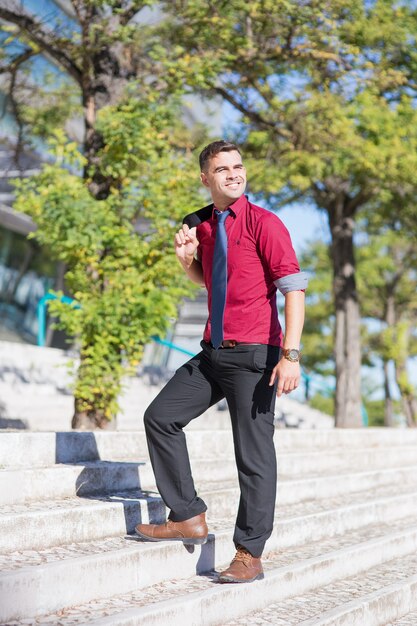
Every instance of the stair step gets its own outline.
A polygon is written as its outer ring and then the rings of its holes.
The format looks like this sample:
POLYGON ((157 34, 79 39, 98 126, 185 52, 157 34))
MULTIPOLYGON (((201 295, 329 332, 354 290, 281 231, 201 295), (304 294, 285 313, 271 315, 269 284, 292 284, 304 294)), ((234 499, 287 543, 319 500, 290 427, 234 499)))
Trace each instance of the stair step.
MULTIPOLYGON (((59 463, 76 463, 99 460, 116 461, 133 461, 148 457, 146 439, 144 431, 126 432, 81 432, 4 432, 0 434, 0 468, 35 467, 44 467, 59 463)), ((309 431, 307 437, 303 431, 278 430, 275 437, 275 442, 279 457, 283 459, 288 458, 291 463, 301 459, 313 460, 321 466, 328 458, 334 468, 346 463, 348 454, 353 454, 352 465, 361 462, 361 467, 372 462, 373 458, 381 459, 387 448, 410 454, 417 464, 417 454, 412 456, 416 449, 417 433, 413 430, 397 429, 337 430, 339 429, 309 431)), ((223 429, 212 429, 209 434, 207 430, 189 430, 190 425, 186 427, 187 443, 191 458, 228 457, 233 451, 232 433, 223 429)))
POLYGON ((216 585, 215 566, 228 564, 234 553, 232 537, 239 496, 230 428, 197 428, 198 419, 186 434, 197 489, 208 505, 209 540, 205 546, 184 546, 176 542, 147 543, 130 534, 137 522, 161 522, 167 510, 157 494, 143 431, 121 432, 0 433, 0 624, 107 624, 111 626, 176 626, 225 626, 258 624, 320 626, 399 626, 416 626, 417 577, 417 429, 333 429, 307 431, 277 430, 278 490, 274 529, 265 549, 265 579, 250 585, 216 585), (288 603, 306 611, 299 619, 295 609, 283 610, 288 603))
POLYGON ((361 491, 374 490, 380 486, 393 484, 402 485, 411 485, 417 482, 417 465, 411 466, 400 466, 393 468, 383 468, 375 470, 351 470, 345 473, 339 471, 335 476, 329 473, 304 476, 295 476, 290 479, 285 479, 278 474, 278 499, 287 504, 307 500, 318 500, 324 497, 334 497, 341 493, 349 493, 361 491))
MULTIPOLYGON (((74 464, 58 464, 51 467, 0 469, 0 504, 11 504, 40 499, 65 497, 75 495, 107 494, 116 491, 138 489, 145 491, 155 491, 155 482, 149 462, 145 460, 140 462, 106 461, 93 461, 74 464)), ((406 446, 389 449, 369 448, 351 451, 342 450, 330 453, 283 453, 278 455, 278 466, 279 480, 296 476, 303 480, 308 474, 312 485, 318 486, 316 479, 324 474, 347 473, 353 478, 354 472, 349 472, 351 467, 355 467, 356 471, 363 470, 371 471, 398 468, 411 474, 417 462, 417 447, 406 446)), ((236 477, 235 461, 231 458, 204 458, 200 456, 192 462, 193 474, 197 485, 201 481, 209 477, 214 481, 232 480, 236 477)), ((340 476, 335 476, 335 486, 340 480, 340 476)), ((307 492, 304 497, 313 497, 307 492)))
MULTIPOLYGON (((43 468, 24 468, 0 471, 0 504, 14 504, 36 500, 47 499, 53 499, 78 495, 108 494, 117 491, 137 490, 148 491, 156 491, 155 480, 149 463, 144 461, 135 463, 98 461, 69 465, 59 465, 43 468)), ((236 468, 233 459, 223 459, 220 464, 218 460, 201 458, 192 462, 193 473, 197 481, 209 476, 214 480, 233 479, 236 475, 236 468)))
MULTIPOLYGON (((399 618, 398 622, 405 618, 404 614, 417 608, 417 558, 414 554, 384 563, 358 575, 346 578, 279 602, 275 602, 262 611, 258 611, 223 624, 223 626, 256 626, 266 624, 277 626, 384 626, 399 618)), ((410 626, 415 626, 417 621, 409 622, 410 626)))
MULTIPOLYGON (((3 507, 0 516, 0 551, 7 565, 7 553, 42 550, 52 547, 78 542, 94 541, 133 533, 137 523, 160 523, 165 521, 165 506, 159 497, 133 491, 94 499, 71 498, 3 507)), ((406 486, 382 486, 370 493, 347 494, 317 502, 307 502, 287 505, 277 504, 273 534, 269 544, 283 548, 303 542, 340 533, 382 519, 387 521, 408 515, 413 511, 417 514, 417 489, 406 486)), ((228 527, 232 528, 238 505, 237 490, 222 489, 214 492, 200 492, 216 519, 223 518, 229 520, 228 527), (234 497, 230 502, 231 491, 234 497)))
POLYGON ((281 476, 291 476, 296 472, 301 475, 325 472, 337 473, 341 471, 347 472, 352 468, 364 470, 417 464, 417 446, 393 446, 388 448, 376 447, 365 447, 351 450, 344 448, 313 452, 309 451, 280 453, 278 449, 278 471, 281 476))
POLYGON ((332 447, 361 448, 365 446, 372 447, 379 447, 409 445, 414 446, 417 442, 417 429, 395 428, 369 428, 363 429, 359 428, 353 429, 336 428, 334 429, 315 429, 306 431, 301 429, 280 429, 275 432, 275 442, 276 446, 279 451, 288 450, 302 450, 306 449, 317 450, 317 449, 329 451, 332 447))
MULTIPOLYGON (((417 609, 415 612, 414 610, 410 612, 395 620, 385 624, 382 626, 416 626, 417 622, 417 609)), ((415 597, 417 597, 417 591, 415 591, 415 597)))
MULTIPOLYGON (((142 458, 148 459, 148 452, 145 432, 104 432, 21 433, 17 432, 0 433, 0 467, 7 468, 30 467, 44 467, 51 466, 57 463, 80 463, 101 460, 116 462, 134 462, 142 458)), ((209 437, 206 431, 199 431, 195 430, 187 432, 187 443, 191 458, 217 458, 233 455, 233 444, 231 431, 219 430, 211 430, 209 437)))
MULTIPOLYGON (((38 568, 28 568, 0 575, 0 587, 5 600, 0 609, 0 620, 19 620, 21 615, 48 614, 47 621, 64 626, 79 617, 80 623, 119 626, 144 626, 168 624, 172 626, 212 626, 222 624, 295 595, 305 594, 312 589, 326 586, 383 564, 415 553, 417 546, 417 530, 414 516, 395 523, 374 525, 343 535, 292 549, 271 553, 264 561, 265 579, 249 585, 217 585, 215 574, 178 580, 178 567, 175 574, 171 571, 168 581, 140 590, 148 571, 140 566, 138 555, 143 554, 138 545, 124 551, 123 566, 118 569, 111 562, 112 553, 104 553, 96 561, 96 568, 86 571, 87 557, 58 562, 38 568), (110 579, 107 569, 111 564, 115 568, 110 579), (38 593, 27 594, 28 585, 38 593), (68 612, 60 610, 63 606, 72 607, 68 612)), ((172 565, 171 560, 165 559, 165 568, 172 565)))
MULTIPOLYGON (((0 470, 0 505, 16 505, 38 500, 54 499, 92 494, 109 495, 132 490, 147 492, 153 492, 156 488, 153 473, 149 463, 129 463, 93 462, 79 465, 57 465, 45 468, 23 468, 11 470, 0 470)), ((417 483, 417 465, 366 471, 352 471, 335 475, 327 473, 305 476, 296 475, 290 478, 278 474, 278 501, 283 504, 333 497, 341 493, 349 493, 374 489, 381 485, 397 484, 410 486, 417 483)), ((220 464, 215 460, 211 460, 206 463, 202 460, 198 463, 193 462, 195 482, 198 490, 217 492, 219 485, 231 488, 233 493, 237 483, 235 464, 230 460, 220 464), (207 476, 216 479, 207 482, 207 476)), ((215 498, 213 494, 211 506, 215 506, 215 498)))
POLYGON ((134 493, 121 496, 113 496, 91 499, 73 497, 59 500, 51 500, 45 503, 31 503, 37 506, 22 505, 3 507, 0 516, 0 554, 4 555, 17 551, 33 551, 78 542, 84 542, 112 537, 123 536, 127 533, 133 533, 135 525, 139 523, 159 523, 165 519, 166 507, 158 495, 137 497, 134 493))

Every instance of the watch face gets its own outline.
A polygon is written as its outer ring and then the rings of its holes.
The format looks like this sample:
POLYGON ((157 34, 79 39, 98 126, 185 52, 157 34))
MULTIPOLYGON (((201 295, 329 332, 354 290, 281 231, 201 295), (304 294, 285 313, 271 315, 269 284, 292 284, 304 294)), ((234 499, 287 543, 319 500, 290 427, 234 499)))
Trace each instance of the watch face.
POLYGON ((295 349, 291 349, 288 354, 288 358, 291 360, 296 361, 299 359, 299 351, 295 349))

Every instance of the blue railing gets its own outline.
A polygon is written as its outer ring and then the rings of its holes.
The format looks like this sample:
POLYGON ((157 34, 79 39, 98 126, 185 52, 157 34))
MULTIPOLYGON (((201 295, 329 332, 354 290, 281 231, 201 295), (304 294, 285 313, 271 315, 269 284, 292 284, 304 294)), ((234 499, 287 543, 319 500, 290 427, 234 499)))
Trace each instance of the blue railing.
POLYGON ((161 339, 157 336, 152 336, 151 338, 157 343, 161 345, 165 346, 182 353, 192 357, 195 356, 195 352, 190 351, 179 346, 169 341, 161 339))
POLYGON ((49 301, 54 300, 58 300, 66 304, 72 305, 74 309, 80 309, 80 305, 73 299, 69 297, 65 296, 58 296, 49 292, 42 297, 38 303, 37 308, 38 331, 37 336, 37 346, 44 346, 46 338, 46 308, 49 301))

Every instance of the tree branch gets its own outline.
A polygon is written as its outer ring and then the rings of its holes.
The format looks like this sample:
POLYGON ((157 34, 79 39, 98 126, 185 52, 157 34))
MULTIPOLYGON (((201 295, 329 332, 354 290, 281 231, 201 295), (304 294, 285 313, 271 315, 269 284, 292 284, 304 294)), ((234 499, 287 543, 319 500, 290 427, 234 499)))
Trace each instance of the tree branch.
POLYGON ((32 57, 38 55, 35 51, 29 48, 20 54, 12 59, 8 64, 4 66, 0 66, 0 74, 5 73, 12 73, 16 71, 25 61, 32 57))
POLYGON ((346 212, 348 216, 353 216, 359 207, 365 204, 371 199, 373 194, 369 191, 362 189, 353 197, 348 200, 346 204, 346 212))
POLYGON ((19 55, 13 59, 6 71, 10 73, 11 77, 8 95, 8 100, 10 101, 13 113, 18 129, 16 147, 14 151, 14 161, 18 164, 20 155, 23 149, 24 137, 24 123, 21 117, 18 101, 15 97, 15 92, 17 80, 17 74, 20 66, 30 58, 38 54, 30 48, 25 50, 19 55))
POLYGON ((249 118, 254 123, 273 130, 275 134, 287 140, 291 137, 291 133, 282 129, 278 128, 274 122, 265 119, 261 114, 246 107, 241 103, 223 87, 213 85, 212 90, 223 97, 226 100, 235 108, 249 118))
POLYGON ((33 17, 26 13, 2 7, 0 7, 0 18, 17 26, 23 31, 30 41, 31 41, 58 62, 79 85, 81 85, 82 79, 82 74, 76 63, 63 51, 63 47, 65 46, 75 52, 73 44, 67 39, 63 40, 56 37, 52 31, 45 30, 33 17))
POLYGON ((131 6, 127 8, 124 12, 120 13, 120 25, 126 25, 138 12, 148 4, 143 0, 133 0, 131 6))
POLYGON ((304 191, 305 190, 297 192, 296 192, 290 196, 285 198, 281 201, 273 204, 273 206, 275 210, 279 210, 295 202, 296 202, 306 196, 308 192, 308 190, 304 191))

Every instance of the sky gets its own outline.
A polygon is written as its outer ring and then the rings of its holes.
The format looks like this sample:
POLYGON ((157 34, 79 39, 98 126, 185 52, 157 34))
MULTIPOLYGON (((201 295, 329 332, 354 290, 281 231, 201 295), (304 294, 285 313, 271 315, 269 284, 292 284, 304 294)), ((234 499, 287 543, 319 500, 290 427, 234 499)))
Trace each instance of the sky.
POLYGON ((329 228, 326 214, 308 205, 298 204, 294 204, 280 210, 277 214, 289 231, 296 254, 299 255, 308 245, 313 240, 329 241, 330 237, 329 228))

